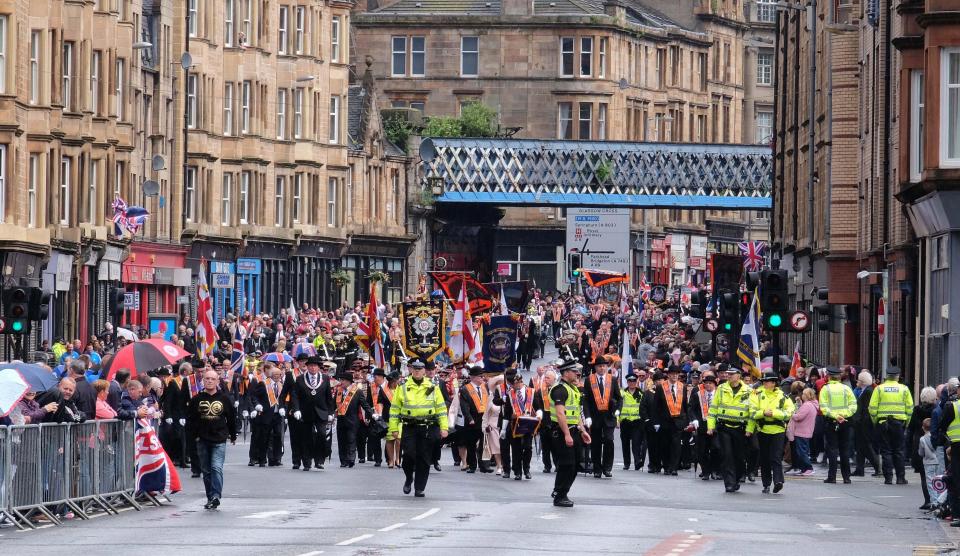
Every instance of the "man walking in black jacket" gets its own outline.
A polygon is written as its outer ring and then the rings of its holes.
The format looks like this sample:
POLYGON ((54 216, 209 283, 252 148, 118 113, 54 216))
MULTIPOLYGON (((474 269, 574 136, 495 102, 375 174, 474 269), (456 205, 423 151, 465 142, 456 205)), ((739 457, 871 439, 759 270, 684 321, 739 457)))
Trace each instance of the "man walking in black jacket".
POLYGON ((191 399, 187 408, 187 434, 196 440, 197 448, 207 499, 204 509, 215 509, 219 506, 223 484, 223 467, 225 458, 226 438, 230 438, 231 444, 235 444, 237 434, 235 409, 229 397, 218 389, 219 379, 217 372, 211 369, 203 373, 203 390, 191 399))

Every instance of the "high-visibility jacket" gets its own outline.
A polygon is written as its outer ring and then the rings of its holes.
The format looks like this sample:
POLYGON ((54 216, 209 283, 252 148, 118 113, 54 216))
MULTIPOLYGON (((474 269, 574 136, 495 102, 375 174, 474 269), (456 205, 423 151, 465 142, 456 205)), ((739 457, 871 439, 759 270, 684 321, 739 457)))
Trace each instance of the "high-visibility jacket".
POLYGON ((831 379, 827 384, 822 387, 819 396, 819 404, 821 412, 827 419, 835 419, 840 416, 848 420, 857 410, 857 400, 851 388, 835 379, 831 379))
POLYGON ((714 395, 707 420, 708 431, 715 429, 718 421, 728 424, 739 425, 746 425, 749 417, 750 401, 753 390, 741 382, 739 390, 735 393, 728 381, 718 387, 714 395))
POLYGON ((747 427, 747 432, 753 432, 758 431, 765 434, 778 434, 786 431, 786 425, 795 410, 795 406, 792 400, 787 396, 778 387, 771 391, 760 389, 751 397, 750 418, 747 427), (768 409, 772 414, 769 418, 764 414, 768 409))
POLYGON ((631 393, 627 390, 622 391, 622 407, 620 411, 619 421, 622 422, 627 421, 627 422, 639 420, 642 396, 642 392, 638 389, 635 393, 640 394, 640 399, 638 399, 631 393))
POLYGON ((899 383, 894 379, 888 379, 874 389, 869 404, 869 412, 871 419, 875 423, 882 419, 892 418, 904 422, 908 421, 913 411, 913 399, 908 386, 899 383))
POLYGON ((946 434, 947 438, 950 443, 956 443, 960 442, 960 400, 958 400, 953 402, 954 413, 954 417, 948 427, 946 434))
POLYGON ((390 411, 390 417, 388 425, 388 432, 394 433, 398 431, 402 420, 411 420, 428 422, 436 420, 442 430, 447 430, 448 426, 447 408, 439 387, 433 384, 430 380, 424 379, 418 386, 413 379, 407 379, 402 386, 396 389, 390 411))
MULTIPOLYGON (((566 420, 568 427, 579 425, 581 418, 581 391, 565 382, 561 382, 560 385, 555 386, 554 389, 559 388, 564 388, 567 393, 567 399, 564 405, 566 420)), ((550 416, 551 421, 555 423, 559 423, 556 411, 551 411, 550 416)), ((552 395, 550 403, 552 404, 552 395)))

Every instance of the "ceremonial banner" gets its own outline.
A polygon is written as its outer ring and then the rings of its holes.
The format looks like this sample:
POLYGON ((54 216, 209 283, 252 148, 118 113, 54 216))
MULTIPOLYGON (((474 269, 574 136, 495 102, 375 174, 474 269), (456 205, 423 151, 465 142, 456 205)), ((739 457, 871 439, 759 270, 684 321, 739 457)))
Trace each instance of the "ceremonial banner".
POLYGON ((596 269, 581 269, 581 274, 589 286, 600 287, 609 284, 628 282, 630 277, 625 273, 596 269))
POLYGON ((485 372, 495 373, 503 372, 514 365, 516 360, 517 322, 511 316, 492 316, 483 328, 483 342, 482 349, 485 372))
POLYGON ((181 490, 180 480, 176 468, 163 448, 154 430, 145 419, 137 420, 139 428, 135 434, 136 492, 147 492, 156 494, 175 493, 181 490))
POLYGON ((521 281, 512 281, 497 283, 483 283, 482 285, 490 292, 494 295, 501 296, 505 301, 509 311, 517 313, 526 313, 529 296, 529 281, 525 280, 521 281))
POLYGON ((426 361, 431 361, 446 349, 446 313, 444 301, 436 299, 402 303, 401 308, 401 319, 403 332, 404 350, 411 357, 416 357, 426 361))
POLYGON ((474 317, 484 314, 493 308, 492 292, 471 275, 461 272, 444 272, 434 271, 429 273, 431 277, 443 291, 447 299, 452 300, 458 299, 462 284, 466 286, 466 291, 470 306, 470 312, 474 317))

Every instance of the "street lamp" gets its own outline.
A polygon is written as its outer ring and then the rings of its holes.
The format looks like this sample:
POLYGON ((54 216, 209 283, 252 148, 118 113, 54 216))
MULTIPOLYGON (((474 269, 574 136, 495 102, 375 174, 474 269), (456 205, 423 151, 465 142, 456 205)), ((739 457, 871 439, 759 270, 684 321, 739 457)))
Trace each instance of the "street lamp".
POLYGON ((305 76, 301 76, 296 78, 295 81, 298 83, 310 82, 314 80, 315 80, 315 76, 311 75, 307 75, 305 76))
MULTIPOLYGON (((888 270, 874 271, 861 270, 855 275, 859 280, 863 280, 872 275, 882 275, 882 291, 884 326, 886 326, 886 316, 889 304, 888 299, 889 274, 888 270)), ((881 343, 881 370, 885 375, 889 362, 889 336, 885 329, 881 343)))

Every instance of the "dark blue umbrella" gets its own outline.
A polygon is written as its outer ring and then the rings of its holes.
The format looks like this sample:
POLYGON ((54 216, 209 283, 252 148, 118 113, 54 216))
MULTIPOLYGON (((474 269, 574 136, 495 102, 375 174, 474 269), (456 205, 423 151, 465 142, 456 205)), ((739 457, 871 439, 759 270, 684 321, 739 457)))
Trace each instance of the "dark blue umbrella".
POLYGON ((31 391, 36 392, 44 392, 54 388, 58 384, 58 380, 53 371, 41 365, 21 363, 0 363, 0 370, 5 369, 14 369, 19 371, 30 387, 31 391))

